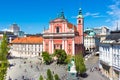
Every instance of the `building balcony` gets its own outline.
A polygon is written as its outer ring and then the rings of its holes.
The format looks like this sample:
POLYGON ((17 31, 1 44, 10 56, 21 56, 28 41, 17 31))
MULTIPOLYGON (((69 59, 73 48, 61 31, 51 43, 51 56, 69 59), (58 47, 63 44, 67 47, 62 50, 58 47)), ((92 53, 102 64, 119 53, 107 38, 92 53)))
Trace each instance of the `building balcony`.
POLYGON ((44 39, 46 37, 74 37, 75 35, 75 33, 44 33, 43 35, 44 39))

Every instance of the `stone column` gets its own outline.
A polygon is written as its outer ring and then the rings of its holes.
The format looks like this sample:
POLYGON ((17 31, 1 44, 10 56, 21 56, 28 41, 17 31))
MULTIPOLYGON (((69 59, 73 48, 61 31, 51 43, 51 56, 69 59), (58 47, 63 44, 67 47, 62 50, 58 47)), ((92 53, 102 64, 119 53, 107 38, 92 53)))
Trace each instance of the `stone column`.
POLYGON ((54 53, 54 47, 53 38, 52 41, 52 53, 54 53))
POLYGON ((65 48, 64 49, 65 43, 65 39, 63 37, 62 42, 62 47, 63 51, 65 48))
POLYGON ((49 52, 51 55, 51 39, 49 39, 49 52))
POLYGON ((64 49, 66 52, 67 54, 67 39, 65 37, 65 45, 64 49))
POLYGON ((74 37, 72 40, 72 55, 75 55, 75 46, 74 37))

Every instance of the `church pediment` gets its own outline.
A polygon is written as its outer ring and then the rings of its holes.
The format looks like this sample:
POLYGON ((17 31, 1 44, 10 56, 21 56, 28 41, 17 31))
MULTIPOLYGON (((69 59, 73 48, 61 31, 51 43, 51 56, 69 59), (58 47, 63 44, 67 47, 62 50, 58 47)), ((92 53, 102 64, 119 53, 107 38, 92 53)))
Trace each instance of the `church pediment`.
POLYGON ((55 19, 51 21, 50 22, 50 23, 61 22, 67 22, 67 20, 66 19, 62 19, 59 18, 55 19))

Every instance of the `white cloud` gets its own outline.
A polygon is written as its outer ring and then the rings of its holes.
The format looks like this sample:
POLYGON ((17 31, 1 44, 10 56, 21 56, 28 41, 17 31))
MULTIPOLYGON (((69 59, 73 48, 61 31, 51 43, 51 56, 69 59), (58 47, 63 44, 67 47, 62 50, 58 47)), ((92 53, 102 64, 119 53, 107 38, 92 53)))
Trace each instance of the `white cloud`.
POLYGON ((1 30, 4 31, 12 31, 6 28, 1 30))
POLYGON ((110 15, 113 15, 114 13, 115 12, 108 11, 106 12, 110 15))
POLYGON ((86 13, 85 13, 84 17, 86 17, 90 16, 95 18, 102 17, 106 17, 99 14, 101 13, 92 13, 88 12, 86 13))
MULTIPOLYGON (((118 0, 113 0, 114 4, 108 6, 110 10, 111 11, 107 11, 106 13, 111 16, 112 20, 110 21, 112 21, 112 25, 111 29, 113 30, 114 29, 115 30, 117 26, 117 22, 118 23, 119 31, 120 29, 120 1, 118 0)), ((106 21, 107 21, 107 20, 106 19, 106 21)))
POLYGON ((108 19, 104 22, 111 22, 111 19, 108 19))

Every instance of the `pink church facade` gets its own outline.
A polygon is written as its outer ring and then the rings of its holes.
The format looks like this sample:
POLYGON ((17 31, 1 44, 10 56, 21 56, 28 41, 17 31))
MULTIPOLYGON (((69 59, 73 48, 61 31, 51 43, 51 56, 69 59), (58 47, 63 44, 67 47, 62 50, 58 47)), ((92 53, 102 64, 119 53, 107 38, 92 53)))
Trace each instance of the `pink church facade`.
POLYGON ((83 22, 83 18, 81 9, 80 8, 79 13, 76 20, 77 22, 77 26, 76 26, 73 24, 67 21, 64 16, 64 14, 62 11, 61 13, 58 17, 58 18, 55 19, 50 21, 49 25, 49 29, 44 31, 43 34, 43 51, 46 51, 50 53, 50 54, 54 53, 54 50, 57 49, 61 49, 65 50, 67 54, 74 55, 82 51, 83 53, 83 27, 84 29, 83 24, 84 24, 83 22))

